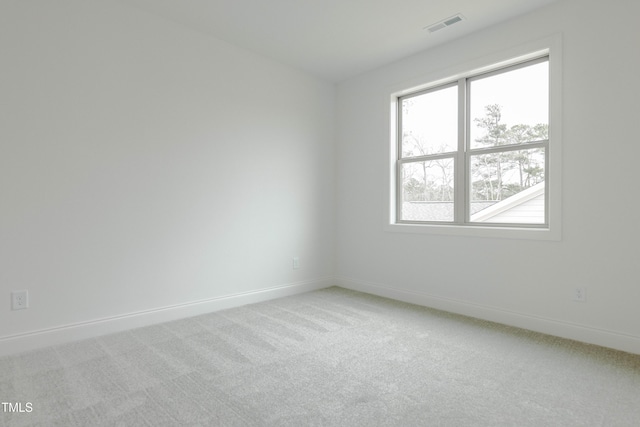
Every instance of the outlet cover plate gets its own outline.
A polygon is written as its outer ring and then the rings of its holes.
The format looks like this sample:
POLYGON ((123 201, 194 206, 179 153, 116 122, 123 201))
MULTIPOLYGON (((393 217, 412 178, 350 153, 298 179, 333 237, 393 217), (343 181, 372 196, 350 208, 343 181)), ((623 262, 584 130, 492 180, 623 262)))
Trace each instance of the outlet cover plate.
POLYGON ((28 308, 29 304, 28 303, 28 291, 24 290, 19 291, 11 291, 12 310, 19 310, 28 308))

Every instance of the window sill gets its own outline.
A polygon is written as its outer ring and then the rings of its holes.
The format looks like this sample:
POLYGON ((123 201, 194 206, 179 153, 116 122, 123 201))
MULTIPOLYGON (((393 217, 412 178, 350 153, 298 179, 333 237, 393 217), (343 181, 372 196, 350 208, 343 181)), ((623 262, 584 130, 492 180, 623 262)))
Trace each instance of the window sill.
POLYGON ((535 228, 501 227, 462 225, 445 225, 423 224, 387 224, 384 229, 388 232, 394 232, 416 234, 443 235, 453 236, 474 237, 504 238, 513 239, 538 240, 560 241, 560 231, 556 228, 535 228))

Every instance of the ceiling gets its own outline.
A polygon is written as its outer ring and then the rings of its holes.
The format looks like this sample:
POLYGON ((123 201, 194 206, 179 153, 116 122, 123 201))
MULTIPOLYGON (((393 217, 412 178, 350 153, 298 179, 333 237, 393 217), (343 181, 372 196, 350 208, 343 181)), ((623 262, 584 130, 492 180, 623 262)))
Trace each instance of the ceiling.
POLYGON ((209 35, 301 69, 330 81, 337 82, 492 25, 559 0, 120 0, 123 2, 209 35), (461 12, 465 19, 461 22, 431 34, 423 28, 461 12))

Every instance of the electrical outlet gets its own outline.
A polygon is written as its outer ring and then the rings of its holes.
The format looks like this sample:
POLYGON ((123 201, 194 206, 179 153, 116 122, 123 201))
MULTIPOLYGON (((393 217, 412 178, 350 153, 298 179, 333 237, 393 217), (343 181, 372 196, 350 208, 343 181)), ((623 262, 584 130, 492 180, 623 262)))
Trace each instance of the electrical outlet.
POLYGON ((584 287, 578 287, 574 289, 574 293, 573 300, 576 302, 586 302, 586 288, 584 287))
POLYGON ((300 269, 300 258, 296 256, 292 258, 292 268, 295 270, 300 269))
POLYGON ((28 308, 28 290, 23 290, 19 291, 11 291, 12 310, 19 310, 28 308))

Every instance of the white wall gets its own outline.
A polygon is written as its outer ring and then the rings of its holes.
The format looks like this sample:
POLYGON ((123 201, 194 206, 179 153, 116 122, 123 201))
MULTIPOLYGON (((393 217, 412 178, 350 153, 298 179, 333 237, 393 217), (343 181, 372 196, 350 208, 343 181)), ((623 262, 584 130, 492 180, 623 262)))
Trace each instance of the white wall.
POLYGON ((336 111, 333 86, 256 55, 115 2, 76 0, 0 2, 0 353, 83 336, 259 298, 331 283, 333 263, 343 285, 640 353, 640 269, 634 247, 640 236, 635 168, 640 152, 635 126, 640 82, 635 76, 640 65, 637 53, 639 3, 617 0, 607 2, 567 0, 469 37, 406 59, 340 84, 336 111), (388 89, 445 68, 562 31, 563 35, 563 240, 543 241, 400 234, 383 231, 387 209, 388 89), (29 289, 31 306, 28 310, 10 311, 9 292, 15 289, 29 289), (570 301, 575 286, 588 287, 587 304, 570 301), (291 256, 300 255, 303 269, 291 271, 291 256), (338 149, 334 154, 334 114, 338 114, 338 149), (334 181, 337 189, 337 210, 334 204, 334 181))
POLYGON ((638 54, 640 3, 618 0, 606 2, 566 0, 468 37, 405 59, 339 84, 338 92, 337 235, 336 273, 343 285, 538 330, 640 353, 640 268, 636 248, 640 235, 637 165, 640 154, 637 131, 640 58, 638 54), (418 78, 561 32, 563 43, 563 68, 562 240, 542 241, 404 234, 383 231, 388 206, 387 175, 389 92, 404 82, 415 82, 418 78), (574 287, 587 286, 587 303, 572 302, 574 287))
POLYGON ((23 337, 46 340, 42 331, 158 309, 289 285, 322 286, 333 273, 334 159, 334 113, 335 87, 277 63, 116 2, 76 0, 2 1, 0 14, 0 346, 11 347, 23 337), (29 289, 30 309, 11 312, 8 294, 14 289, 29 289), (301 256, 302 269, 292 271, 293 255, 301 256))

